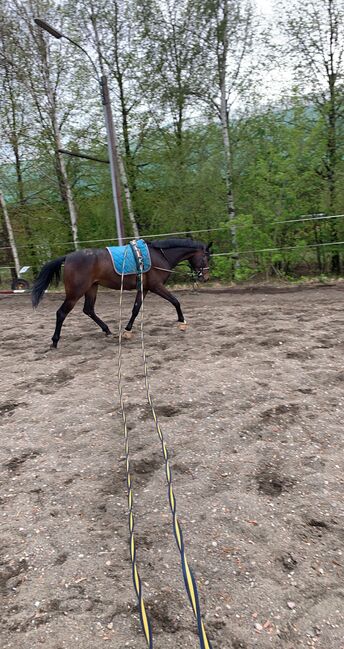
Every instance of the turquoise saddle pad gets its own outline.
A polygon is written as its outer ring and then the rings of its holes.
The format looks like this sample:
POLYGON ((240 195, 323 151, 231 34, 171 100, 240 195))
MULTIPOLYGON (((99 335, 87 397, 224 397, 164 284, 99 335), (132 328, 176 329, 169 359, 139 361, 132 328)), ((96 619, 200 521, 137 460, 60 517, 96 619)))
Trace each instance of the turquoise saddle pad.
MULTIPOLYGON (((130 244, 122 246, 111 246, 107 248, 111 256, 114 268, 117 273, 126 275, 131 274, 137 274, 138 271, 134 253, 130 244)), ((146 243, 142 238, 135 241, 137 246, 141 252, 144 264, 143 272, 148 272, 151 267, 151 262, 150 253, 146 243)))

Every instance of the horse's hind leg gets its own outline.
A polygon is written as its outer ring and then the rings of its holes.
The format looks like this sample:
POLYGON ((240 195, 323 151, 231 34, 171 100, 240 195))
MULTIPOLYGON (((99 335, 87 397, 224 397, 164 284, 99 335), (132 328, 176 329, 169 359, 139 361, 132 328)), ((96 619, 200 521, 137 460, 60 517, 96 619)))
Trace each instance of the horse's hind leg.
POLYGON ((56 313, 56 325, 54 333, 52 339, 52 347, 57 349, 57 345, 60 338, 61 330, 64 321, 68 314, 73 308, 80 297, 80 295, 75 298, 66 298, 61 306, 56 313))
MULTIPOLYGON (((63 323, 65 319, 80 298, 93 288, 95 265, 95 255, 91 254, 84 254, 83 251, 77 251, 67 257, 64 269, 64 280, 66 297, 63 303, 56 313, 56 325, 54 334, 52 338, 52 347, 56 348, 59 340, 63 323)), ((95 298, 95 294, 93 297, 93 305, 95 298)))
POLYGON ((96 314, 94 310, 94 306, 96 299, 97 294, 98 286, 97 284, 93 284, 90 289, 86 291, 85 296, 85 300, 83 310, 83 312, 91 318, 102 330, 106 335, 110 335, 111 332, 107 324, 102 321, 96 314))
MULTIPOLYGON (((137 293, 134 305, 132 310, 132 314, 130 319, 126 327, 125 326, 125 331, 130 332, 131 332, 134 322, 140 310, 142 302, 142 294, 140 289, 137 293)), ((144 299, 147 293, 147 289, 143 289, 143 299, 144 299)))

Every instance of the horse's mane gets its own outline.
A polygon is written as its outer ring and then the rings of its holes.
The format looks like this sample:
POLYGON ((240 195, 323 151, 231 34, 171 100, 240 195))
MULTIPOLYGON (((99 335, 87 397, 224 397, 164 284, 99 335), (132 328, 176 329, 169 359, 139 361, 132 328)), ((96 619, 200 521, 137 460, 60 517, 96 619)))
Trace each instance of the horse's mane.
POLYGON ((183 239, 174 238, 170 239, 162 240, 157 240, 151 241, 148 245, 154 248, 163 249, 167 249, 179 247, 185 248, 200 249, 205 249, 205 244, 201 242, 189 238, 183 239))

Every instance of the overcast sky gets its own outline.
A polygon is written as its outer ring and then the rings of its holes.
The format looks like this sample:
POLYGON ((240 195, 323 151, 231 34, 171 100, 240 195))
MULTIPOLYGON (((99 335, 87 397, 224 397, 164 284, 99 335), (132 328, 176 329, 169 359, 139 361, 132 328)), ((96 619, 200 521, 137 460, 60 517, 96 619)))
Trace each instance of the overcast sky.
MULTIPOLYGON (((269 70, 263 77, 263 83, 265 87, 266 96, 271 100, 277 100, 286 95, 291 87, 293 77, 291 68, 286 63, 282 71, 281 68, 274 70, 269 70)), ((277 4, 277 0, 254 0, 256 6, 258 11, 267 21, 273 19, 273 14, 277 4)))
POLYGON ((255 0, 257 7, 260 11, 267 14, 272 13, 272 0, 255 0))

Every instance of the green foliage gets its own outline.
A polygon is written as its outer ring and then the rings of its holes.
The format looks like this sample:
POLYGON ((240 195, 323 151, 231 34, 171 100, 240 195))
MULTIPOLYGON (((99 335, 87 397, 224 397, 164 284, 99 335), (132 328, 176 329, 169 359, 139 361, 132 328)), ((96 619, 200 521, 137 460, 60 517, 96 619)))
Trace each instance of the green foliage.
MULTIPOLYGON (((0 147, 0 188, 6 199, 21 262, 38 268, 45 260, 73 250, 66 186, 56 153, 60 139, 65 149, 88 153, 105 160, 108 156, 99 90, 87 57, 62 39, 62 44, 35 29, 31 15, 34 8, 46 7, 50 21, 94 53, 104 47, 102 62, 109 79, 118 138, 127 172, 129 189, 141 235, 180 234, 215 243, 210 272, 216 280, 229 281, 273 276, 290 278, 315 272, 324 277, 334 268, 332 260, 341 255, 341 246, 322 246, 344 240, 344 219, 292 222, 303 214, 344 213, 344 122, 341 111, 337 111, 334 131, 329 128, 334 108, 326 94, 317 93, 312 104, 296 87, 287 107, 261 108, 227 115, 230 156, 226 158, 219 120, 221 65, 225 65, 227 92, 232 81, 243 102, 245 88, 250 88, 250 102, 257 91, 247 67, 246 82, 236 76, 244 42, 249 50, 255 44, 238 36, 242 28, 254 34, 252 19, 243 14, 219 15, 230 4, 195 0, 163 3, 158 0, 98 3, 95 19, 99 37, 89 19, 93 3, 70 2, 21 5, 0 0, 0 12, 4 27, 0 30, 1 88, 6 101, 0 104, 3 141, 0 147), (235 218, 229 222, 228 188, 234 197, 235 218), (329 149, 329 131, 336 136, 329 149)), ((115 240, 116 231, 109 165, 65 156, 66 174, 77 209, 79 238, 82 246, 103 246, 115 240)), ((0 264, 8 265, 6 234, 1 240, 0 264)), ((127 237, 133 235, 123 192, 124 220, 127 237)), ((336 102, 342 106, 343 89, 336 81, 336 102)), ((0 213, 0 232, 4 229, 0 213)))
POLYGON ((221 164, 222 160, 218 130, 212 127, 188 129, 185 133, 183 141, 180 145, 168 132, 151 131, 137 158, 139 173, 137 180, 136 205, 142 232, 173 232, 212 228, 218 225, 225 212, 225 187, 221 174, 221 164))
MULTIPOLYGON (((178 143, 169 129, 151 129, 135 156, 136 172, 135 207, 141 233, 145 235, 178 232, 183 236, 195 230, 215 230, 193 235, 200 240, 214 240, 214 253, 232 253, 231 230, 235 226, 239 264, 233 254, 212 257, 211 268, 212 277, 221 281, 240 281, 262 276, 290 277, 311 272, 327 273, 330 269, 330 259, 337 249, 309 247, 344 237, 344 220, 292 221, 301 214, 317 213, 326 208, 327 200, 326 184, 318 170, 324 151, 323 126, 313 113, 298 103, 285 113, 271 111, 236 121, 235 128, 234 169, 237 218, 230 223, 226 215, 226 190, 224 178, 221 135, 218 127, 212 124, 191 127, 184 132, 183 141, 178 143)), ((15 200, 15 176, 10 177, 7 166, 0 171, 6 185, 10 214, 23 263, 38 267, 43 261, 72 249, 70 228, 68 215, 59 198, 53 171, 53 159, 46 150, 40 156, 26 165, 23 180, 25 192, 33 194, 33 199, 21 208, 15 200)), ((115 218, 108 165, 70 158, 67 167, 78 209, 79 237, 84 246, 103 246, 115 239, 115 218)), ((98 147, 93 150, 94 155, 105 158, 107 151, 98 147)), ((126 229, 130 236, 129 220, 125 213, 126 229)), ((342 163, 338 166, 342 175, 344 170, 342 163)))

